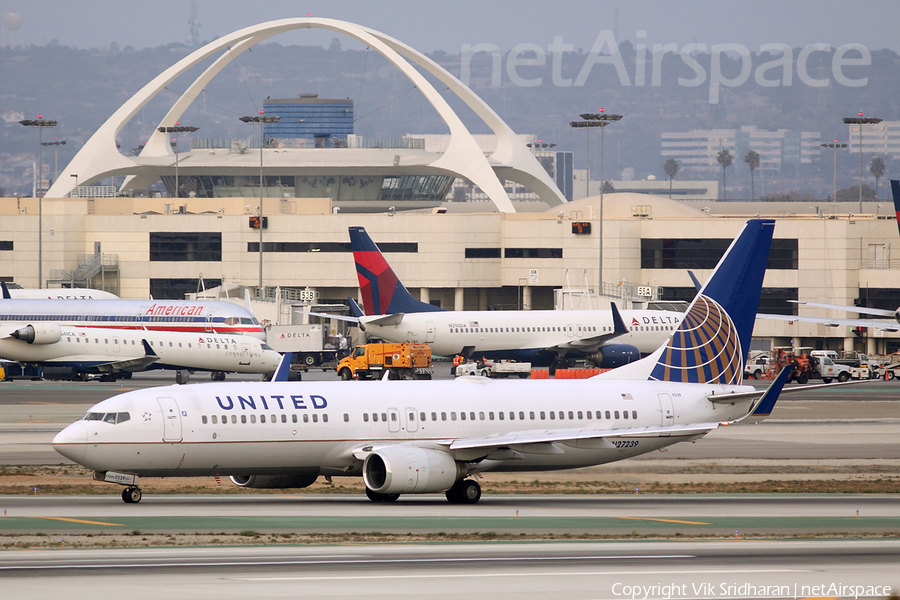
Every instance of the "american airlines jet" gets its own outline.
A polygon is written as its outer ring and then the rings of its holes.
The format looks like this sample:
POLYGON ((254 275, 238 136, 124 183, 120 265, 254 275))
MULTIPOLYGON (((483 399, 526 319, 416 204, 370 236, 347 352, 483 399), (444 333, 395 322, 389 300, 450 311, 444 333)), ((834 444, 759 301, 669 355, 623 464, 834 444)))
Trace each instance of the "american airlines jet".
POLYGON ((437 381, 215 383, 136 390, 100 402, 54 438, 53 447, 64 456, 94 471, 94 479, 123 485, 122 499, 130 503, 141 501, 139 477, 228 476, 239 486, 258 488, 301 488, 312 484, 318 476, 362 476, 370 500, 390 503, 402 494, 443 493, 454 503, 476 503, 481 497, 480 484, 469 476, 477 473, 539 471, 585 467, 629 458, 685 441, 695 441, 722 425, 763 420, 772 410, 791 368, 786 369, 765 392, 742 385, 743 358, 747 355, 774 227, 773 220, 751 220, 727 251, 711 277, 665 342, 648 357, 587 380, 492 380, 474 377, 437 381))
POLYGON ((120 329, 98 329, 62 326, 51 323, 37 323, 24 326, 0 326, 0 359, 64 371, 66 376, 85 380, 92 374, 100 374, 105 381, 115 381, 116 377, 130 378, 133 372, 154 369, 201 371, 211 371, 213 381, 223 381, 227 372, 264 374, 275 371, 282 356, 256 337, 230 334, 208 334, 120 329))
POLYGON ((617 367, 652 353, 676 329, 683 317, 682 313, 650 310, 622 310, 620 321, 613 310, 447 311, 413 298, 397 277, 374 242, 362 227, 350 227, 349 232, 366 314, 358 317, 359 327, 368 334, 392 342, 428 342, 434 354, 448 356, 462 354, 466 356, 523 360, 555 369, 570 366, 575 359, 582 359, 599 367, 617 367))
POLYGON ((265 329, 247 308, 227 302, 216 301, 96 299, 14 299, 0 299, 0 325, 50 323, 62 326, 77 326, 100 329, 131 329, 219 334, 249 335, 265 340, 265 329))

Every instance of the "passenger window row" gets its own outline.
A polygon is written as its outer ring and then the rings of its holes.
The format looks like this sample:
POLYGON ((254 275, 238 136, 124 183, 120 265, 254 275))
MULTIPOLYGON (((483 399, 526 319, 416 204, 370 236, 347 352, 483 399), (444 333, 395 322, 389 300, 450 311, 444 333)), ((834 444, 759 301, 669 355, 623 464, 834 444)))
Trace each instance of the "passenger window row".
MULTIPOLYGON (((215 424, 237 424, 239 419, 242 424, 248 423, 253 424, 259 423, 264 424, 268 422, 273 424, 284 423, 288 423, 288 417, 285 413, 280 415, 272 414, 267 418, 267 414, 262 414, 258 415, 254 414, 230 415, 230 422, 229 415, 222 414, 220 419, 218 415, 201 415, 201 422, 205 425, 210 423, 215 424)), ((313 422, 318 424, 320 415, 316 413, 309 414, 305 412, 300 419, 297 414, 290 415, 290 422, 297 423, 301 421, 305 423, 313 422)), ((324 423, 328 423, 328 415, 323 413, 320 420, 324 423)), ((344 421, 349 420, 346 414, 344 421)))
MULTIPOLYGON (((431 422, 444 421, 463 421, 526 420, 526 412, 522 411, 491 411, 447 412, 421 412, 417 415, 420 422, 427 422, 430 418, 431 422)), ((548 415, 550 420, 600 420, 604 418, 608 420, 619 419, 638 419, 637 410, 627 411, 598 411, 528 411, 527 420, 548 420, 548 415)), ((362 422, 385 422, 389 421, 396 422, 398 417, 397 413, 362 413, 362 422)), ((417 414, 410 410, 407 414, 407 420, 411 422, 416 421, 417 414)), ((345 421, 349 420, 349 416, 345 414, 345 421)))
MULTIPOLYGON (((570 332, 574 331, 573 327, 553 327, 546 326, 542 327, 485 327, 453 328, 449 329, 451 334, 466 333, 514 333, 537 332, 570 332)), ((595 332, 599 330, 595 325, 590 327, 584 327, 582 331, 591 332, 595 332)), ((612 331, 612 328, 602 327, 602 332, 612 331)))

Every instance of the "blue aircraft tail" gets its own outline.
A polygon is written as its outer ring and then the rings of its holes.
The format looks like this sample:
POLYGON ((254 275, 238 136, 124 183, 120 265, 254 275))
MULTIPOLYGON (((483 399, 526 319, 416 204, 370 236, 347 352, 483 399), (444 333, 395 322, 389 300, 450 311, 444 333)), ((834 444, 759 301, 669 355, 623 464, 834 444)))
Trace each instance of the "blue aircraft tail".
POLYGON ((399 313, 412 313, 441 311, 441 308, 416 300, 401 283, 377 246, 367 233, 363 227, 349 227, 349 234, 366 315, 383 315, 399 313))
POLYGON ((718 264, 713 274, 694 299, 679 326, 667 343, 647 359, 657 360, 649 376, 651 380, 698 383, 741 384, 743 375, 744 360, 748 353, 774 230, 774 220, 757 219, 748 221, 742 232, 732 243, 718 264))
POLYGON ((898 227, 900 227, 900 181, 896 180, 890 180, 890 182, 893 200, 896 216, 897 214, 898 227))

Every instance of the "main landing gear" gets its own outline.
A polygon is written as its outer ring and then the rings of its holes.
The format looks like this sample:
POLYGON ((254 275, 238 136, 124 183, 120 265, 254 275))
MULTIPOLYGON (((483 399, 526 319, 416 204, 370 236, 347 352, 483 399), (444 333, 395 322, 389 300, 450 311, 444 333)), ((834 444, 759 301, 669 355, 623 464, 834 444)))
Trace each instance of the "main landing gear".
POLYGON ((371 490, 367 487, 365 491, 367 496, 371 501, 376 502, 387 503, 396 501, 400 495, 398 494, 387 494, 375 492, 371 490))
POLYGON ((125 488, 122 492, 122 498, 124 502, 129 503, 138 503, 142 499, 142 495, 141 491, 138 487, 133 486, 125 488))
POLYGON ((470 479, 464 479, 456 482, 445 494, 448 501, 453 504, 475 504, 481 499, 481 489, 480 485, 477 481, 470 479))

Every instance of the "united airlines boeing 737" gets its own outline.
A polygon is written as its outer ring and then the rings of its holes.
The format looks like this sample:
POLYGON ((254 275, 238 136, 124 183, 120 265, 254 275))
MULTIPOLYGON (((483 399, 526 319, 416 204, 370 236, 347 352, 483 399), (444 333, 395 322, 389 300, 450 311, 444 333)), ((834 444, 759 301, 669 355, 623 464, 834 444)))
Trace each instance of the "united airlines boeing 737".
POLYGON ((621 366, 653 352, 678 326, 683 316, 679 312, 647 310, 622 310, 619 323, 611 310, 447 311, 413 298, 395 274, 374 242, 362 227, 350 227, 350 237, 366 314, 358 317, 359 327, 368 334, 392 342, 428 342, 434 354, 447 356, 459 354, 487 358, 523 360, 552 368, 571 366, 575 359, 582 359, 596 366, 610 368, 621 366))
POLYGON ((94 479, 125 485, 122 495, 125 502, 140 502, 139 478, 227 475, 239 486, 262 488, 297 488, 311 485, 319 475, 361 476, 372 501, 394 501, 402 494, 444 492, 451 502, 476 503, 482 494, 478 481, 467 477, 476 473, 553 470, 591 466, 629 458, 681 442, 696 440, 724 424, 761 421, 772 409, 790 370, 785 370, 764 393, 742 384, 743 359, 747 354, 774 227, 772 220, 751 220, 728 249, 713 274, 665 342, 648 357, 588 380, 493 380, 465 377, 449 381, 216 383, 137 390, 102 401, 55 437, 52 445, 62 455, 94 471, 94 479))

